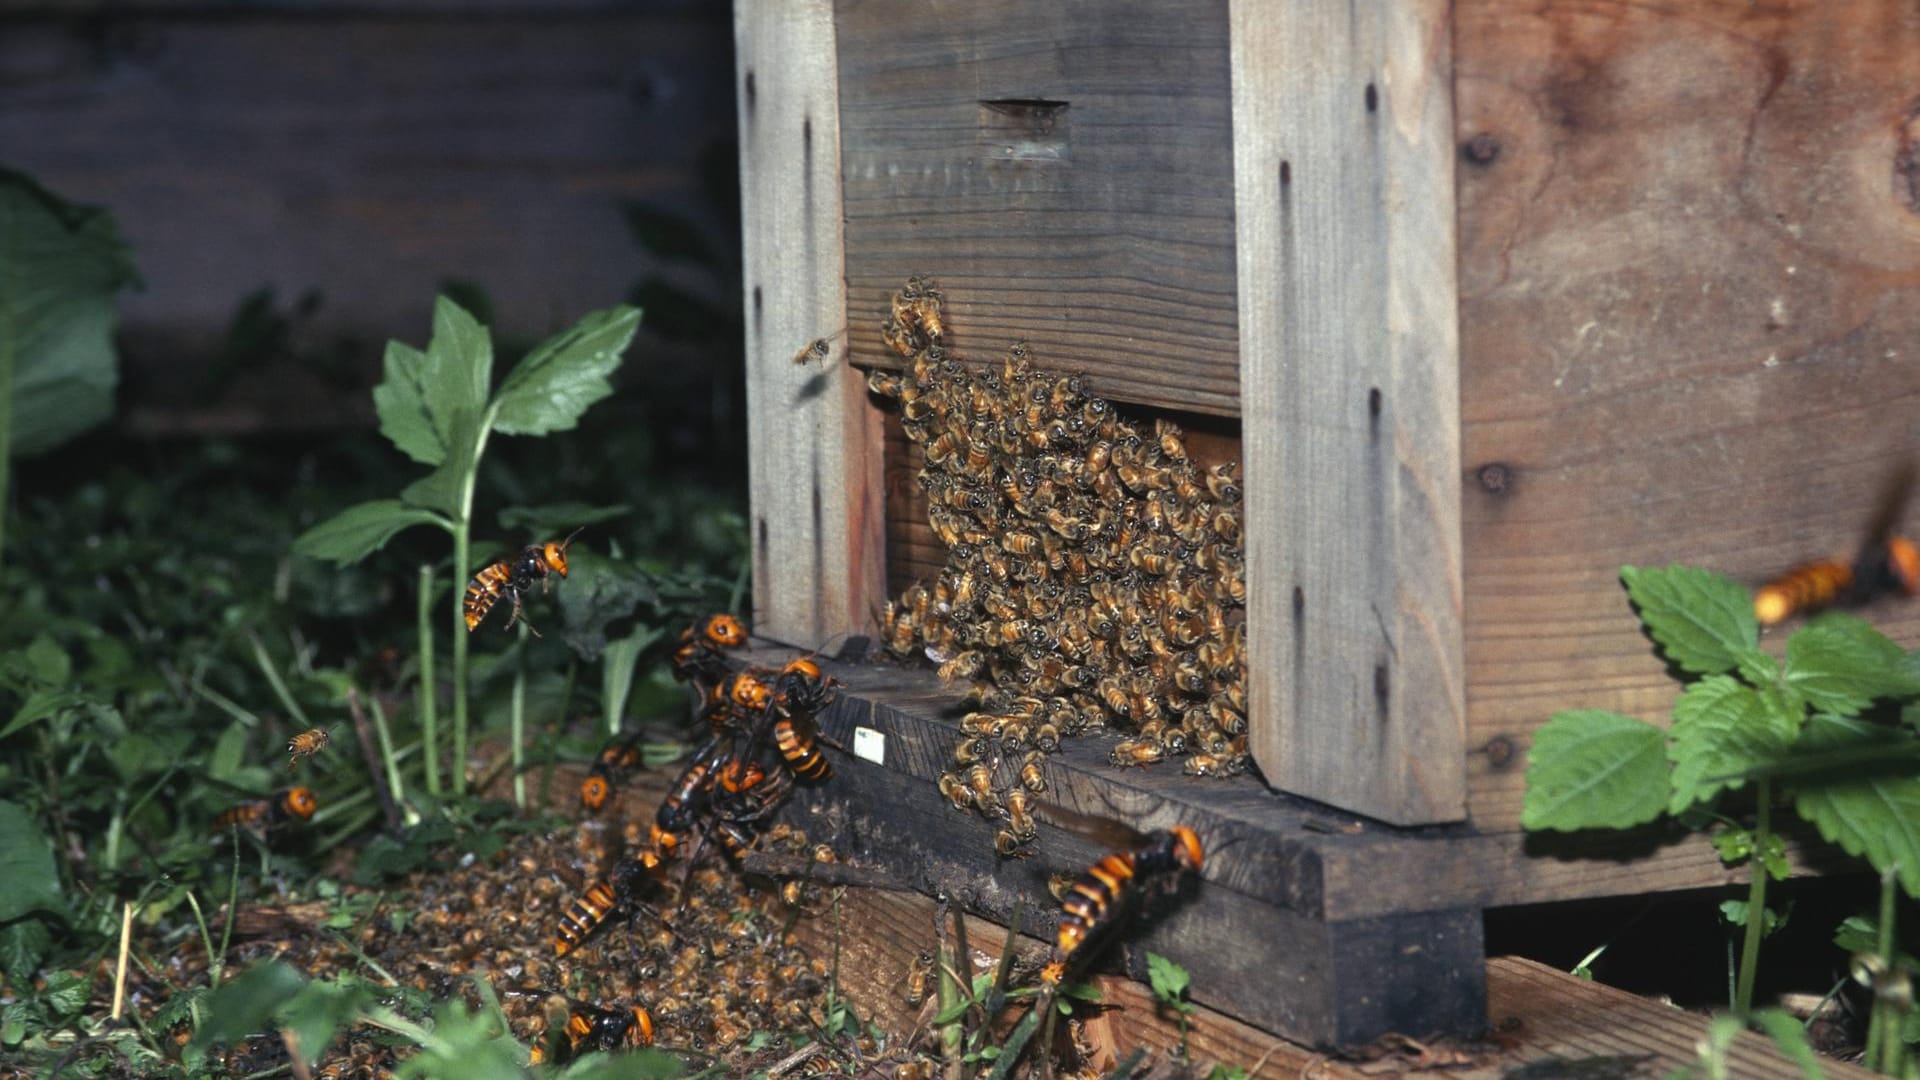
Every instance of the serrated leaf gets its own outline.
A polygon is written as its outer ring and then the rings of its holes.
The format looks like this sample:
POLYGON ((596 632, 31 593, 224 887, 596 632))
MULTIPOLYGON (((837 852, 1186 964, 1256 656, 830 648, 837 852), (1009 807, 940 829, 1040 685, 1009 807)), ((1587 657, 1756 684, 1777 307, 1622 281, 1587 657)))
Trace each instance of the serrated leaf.
MULTIPOLYGON (((1853 855, 1864 858, 1881 874, 1895 867, 1900 883, 1910 897, 1920 898, 1920 775, 1876 773, 1863 769, 1857 779, 1791 785, 1798 815, 1813 824, 1823 837, 1853 855)), ((1903 732, 1894 732, 1852 717, 1817 714, 1809 719, 1797 746, 1814 754, 1862 747, 1885 746, 1893 757, 1895 751, 1910 752, 1915 739, 1903 732)))
POLYGON ((1905 655, 1899 646, 1862 619, 1844 614, 1827 614, 1796 631, 1787 641, 1785 682, 1817 710, 1854 716, 1875 700, 1910 696, 1920 692, 1920 679, 1905 670, 1905 655))
POLYGON ((502 386, 495 404, 494 430, 511 435, 541 435, 574 427, 587 408, 613 393, 608 377, 618 366, 639 325, 640 310, 623 306, 586 315, 572 328, 542 343, 518 364, 502 386))
POLYGON ((10 401, 0 401, 0 410, 9 410, 11 421, 0 426, 9 435, 0 455, 25 456, 45 451, 106 419, 112 411, 118 361, 113 346, 116 292, 139 281, 128 249, 107 211, 68 203, 17 172, 0 169, 0 372, 11 372, 10 401))
POLYGON ((449 420, 447 456, 433 472, 407 486, 401 493, 401 502, 410 507, 436 512, 456 521, 467 508, 467 487, 474 465, 474 458, 479 449, 478 438, 481 418, 474 410, 462 408, 449 420))
POLYGON ((1767 698, 1729 676, 1715 674, 1690 685, 1675 704, 1666 755, 1673 766, 1670 778, 1672 790, 1666 810, 1676 815, 1694 804, 1709 802, 1723 791, 1743 786, 1742 770, 1774 764, 1786 755, 1796 733, 1796 720, 1771 707, 1767 698))
POLYGON ((36 821, 22 806, 10 801, 0 801, 0 923, 7 923, 37 911, 66 917, 66 903, 62 895, 52 848, 36 821))
POLYGON ((633 616, 639 605, 656 602, 658 593, 653 577, 629 563, 608 558, 589 549, 578 551, 570 560, 570 577, 557 590, 557 602, 562 614, 565 641, 581 658, 590 661, 598 658, 606 647, 610 625, 633 616))
POLYGON ((1186 969, 1157 953, 1149 951, 1146 955, 1149 983, 1155 995, 1163 1001, 1171 1002, 1177 1000, 1187 989, 1190 984, 1190 974, 1186 969))
POLYGON ((433 336, 425 352, 400 342, 389 342, 384 360, 384 377, 373 393, 382 433, 413 460, 437 467, 458 449, 460 440, 453 424, 463 412, 475 418, 484 411, 493 361, 491 341, 485 327, 452 301, 442 296, 435 301, 433 336))
POLYGON ((1670 789, 1665 751, 1665 732, 1655 725, 1607 711, 1580 710, 1557 713, 1535 732, 1527 771, 1522 820, 1523 828, 1569 831, 1587 828, 1627 828, 1655 820, 1667 805, 1670 789))
POLYGON ((29 985, 35 972, 51 950, 53 941, 51 932, 43 920, 29 915, 0 925, 0 974, 15 986, 29 985))
POLYGON ((1676 566, 1661 568, 1622 567, 1621 577, 1647 630, 1669 660, 1684 670, 1699 674, 1718 674, 1734 669, 1743 657, 1757 650, 1758 630, 1748 589, 1731 579, 1699 568, 1676 566))
POLYGON ((1744 680, 1751 685, 1758 687, 1771 687, 1779 677, 1779 662, 1769 653, 1756 647, 1738 653, 1736 657, 1736 673, 1744 680))
POLYGON ((63 1021, 76 1015, 85 1008, 90 996, 90 983, 87 977, 72 971, 54 971, 47 975, 44 987, 39 990, 37 995, 39 999, 57 1021, 63 1021))
POLYGON ((357 563, 384 546, 400 531, 418 524, 443 524, 442 520, 429 510, 407 506, 398 500, 384 499, 360 503, 305 531, 294 541, 293 550, 300 555, 333 562, 342 566, 357 563))

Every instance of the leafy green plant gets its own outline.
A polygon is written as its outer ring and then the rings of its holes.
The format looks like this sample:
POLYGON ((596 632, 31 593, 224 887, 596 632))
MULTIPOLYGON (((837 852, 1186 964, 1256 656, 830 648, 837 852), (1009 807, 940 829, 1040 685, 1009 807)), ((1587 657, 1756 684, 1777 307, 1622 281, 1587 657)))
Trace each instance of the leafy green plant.
POLYGON ((42 452, 101 422, 111 414, 118 360, 111 341, 115 320, 114 295, 138 281, 131 257, 112 217, 104 210, 68 203, 21 174, 0 169, 0 551, 3 547, 11 459, 42 452))
MULTIPOLYGON (((433 334, 425 351, 397 342, 388 343, 384 379, 373 391, 381 431, 404 454, 434 471, 404 488, 398 498, 366 501, 307 531, 295 543, 296 552, 346 565, 359 562, 412 525, 432 524, 448 532, 452 540, 453 788, 464 794, 468 720, 468 635, 462 610, 462 585, 473 569, 470 550, 476 477, 491 434, 537 436, 573 428, 587 408, 613 392, 609 381, 638 325, 640 312, 628 306, 592 313, 568 330, 535 347, 491 394, 493 351, 488 330, 450 299, 436 301, 433 334)), ((428 789, 437 790, 438 747, 428 725, 428 789)), ((432 697, 432 671, 422 670, 424 711, 432 697)), ((422 609, 430 578, 422 571, 422 609)), ((431 636, 422 624, 422 651, 431 636)))
POLYGON ((1788 874, 1784 843, 1772 820, 1778 795, 1827 840, 1897 878, 1910 897, 1920 891, 1920 736, 1914 698, 1920 694, 1920 663, 1860 618, 1834 613, 1812 620, 1787 638, 1782 660, 1761 649, 1750 593, 1743 585, 1708 571, 1678 566, 1662 569, 1625 567, 1620 575, 1647 632, 1686 684, 1667 728, 1604 710, 1558 712, 1534 734, 1521 823, 1533 830, 1628 829, 1671 815, 1688 825, 1718 829, 1714 841, 1724 860, 1747 862, 1750 884, 1744 909, 1729 910, 1746 924, 1733 1005, 1741 1016, 1750 1011, 1768 881, 1788 874), (1750 788, 1751 798, 1743 808, 1734 797, 1750 788))
POLYGON ((1175 1013, 1178 1018, 1180 1033, 1179 1057, 1188 1058, 1189 1021, 1196 1007, 1184 997, 1190 984, 1190 975, 1185 969, 1157 953, 1147 952, 1147 961, 1150 987, 1159 1006, 1175 1013))

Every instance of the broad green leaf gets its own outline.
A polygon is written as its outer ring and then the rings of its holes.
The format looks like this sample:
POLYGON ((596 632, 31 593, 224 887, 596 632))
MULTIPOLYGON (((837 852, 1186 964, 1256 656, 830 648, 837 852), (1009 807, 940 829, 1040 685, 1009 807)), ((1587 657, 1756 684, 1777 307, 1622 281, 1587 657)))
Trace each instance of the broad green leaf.
POLYGON ((69 682, 71 675, 71 661, 65 650, 49 637, 43 634, 36 636, 24 652, 31 678, 42 685, 49 687, 63 687, 69 682))
POLYGON ((89 998, 91 988, 87 977, 74 971, 62 970, 50 972, 46 978, 45 986, 40 989, 37 996, 55 1019, 62 1021, 77 1015, 85 1008, 89 998))
POLYGON ((669 1080, 688 1075, 689 1071, 686 1061, 671 1053, 651 1047, 615 1054, 589 1054, 578 1058, 558 1075, 566 1080, 669 1080))
MULTIPOLYGON (((1796 811, 1827 839, 1852 855, 1864 858, 1882 874, 1897 865, 1897 875, 1908 896, 1920 898, 1920 775, 1911 770, 1899 773, 1862 767, 1856 777, 1792 784, 1796 811)), ((1817 714, 1809 719, 1797 747, 1814 754, 1881 745, 1893 753, 1912 750, 1913 737, 1851 717, 1817 714)))
POLYGON ((590 661, 598 658, 607 645, 609 626, 635 614, 640 605, 653 603, 659 597, 654 578, 625 561, 611 559, 589 549, 576 549, 570 560, 570 577, 557 586, 557 602, 562 614, 565 641, 582 658, 590 661))
POLYGON ((1535 733, 1526 778, 1522 825, 1529 830, 1552 829, 1567 831, 1589 828, 1627 828, 1657 819, 1669 801, 1669 791, 1664 730, 1643 721, 1606 711, 1581 710, 1557 713, 1535 733))
POLYGON ((81 704, 85 699, 83 695, 64 691, 39 690, 30 694, 4 727, 0 729, 0 740, 33 723, 57 714, 63 710, 81 704))
POLYGON ((1851 615, 1827 614, 1799 629, 1787 640, 1785 682, 1817 710, 1854 716, 1874 700, 1893 697, 1908 697, 1920 692, 1920 678, 1906 671, 1904 650, 1865 621, 1851 615))
POLYGON ((1747 588, 1719 574, 1692 567, 1643 568, 1623 567, 1620 575, 1645 626, 1668 659, 1685 671, 1700 674, 1726 673, 1741 663, 1742 657, 1758 649, 1758 628, 1747 588))
POLYGON ((1800 1069, 1802 1080, 1825 1080, 1826 1074, 1822 1066, 1821 1057, 1812 1047, 1802 1021, 1784 1010, 1776 1007, 1756 1010, 1751 1019, 1757 1027, 1771 1038, 1781 1055, 1800 1069))
POLYGON ((1709 802, 1724 790, 1739 788, 1745 781, 1738 775, 1748 768, 1772 764, 1784 758, 1797 732, 1796 719, 1769 705, 1770 699, 1727 675, 1713 675, 1692 684, 1675 704, 1666 757, 1673 765, 1668 813, 1676 814, 1697 803, 1709 802))
POLYGON ((333 562, 343 566, 359 562, 386 545, 400 531, 418 524, 446 524, 439 516, 428 510, 407 506, 398 500, 384 499, 360 503, 305 531, 294 542, 293 549, 297 554, 333 562))
POLYGON ((626 637, 607 642, 602 659, 602 707, 608 731, 618 731, 623 723, 627 702, 634 680, 640 655, 649 647, 664 636, 665 630, 659 627, 637 626, 626 637))
POLYGON ((301 1057, 310 1065, 318 1061, 331 1045, 338 1034, 360 1017, 375 1000, 375 994, 367 987, 355 983, 314 980, 308 983, 276 1012, 277 1018, 293 1036, 301 1057))
POLYGON ((33 974, 52 949, 52 933, 41 919, 28 916, 0 925, 0 972, 16 987, 30 984, 33 974))
POLYGON ((1779 677, 1779 662, 1770 654, 1756 647, 1752 649, 1741 651, 1736 658, 1736 673, 1751 686, 1762 687, 1772 686, 1779 677))
POLYGON ((413 460, 432 466, 440 466, 459 443, 453 424, 462 411, 477 416, 485 409, 493 359, 490 338, 484 326, 444 296, 435 301, 433 336, 425 352, 400 342, 390 342, 384 358, 384 379, 373 391, 382 433, 413 460))
POLYGON ((128 249, 106 210, 69 204, 19 173, 0 169, 0 436, 0 455, 25 456, 44 451, 101 422, 111 414, 118 372, 113 343, 116 292, 139 281, 128 249))
MULTIPOLYGON (((1868 952, 1877 953, 1879 946, 1878 922, 1875 918, 1858 915, 1845 918, 1834 931, 1833 944, 1846 953, 1868 952)), ((1896 948, 1895 962, 1920 972, 1920 959, 1896 948)))
POLYGON ((475 410, 461 408, 450 422, 448 454, 439 466, 427 476, 408 485, 401 493, 401 501, 411 507, 433 511, 457 521, 468 508, 467 490, 477 453, 480 416, 475 410))
POLYGON ((588 314, 577 325, 539 345, 515 367, 500 389, 493 429, 512 435, 541 435, 574 427, 587 407, 613 393, 608 377, 618 366, 639 325, 640 311, 624 306, 588 314))
POLYGON ((230 783, 243 765, 248 733, 245 723, 236 719, 228 725, 217 740, 208 758, 207 773, 210 778, 230 783))
POLYGON ((1150 986, 1156 997, 1165 1002, 1172 1002, 1180 998, 1190 984, 1190 975, 1187 970, 1162 955, 1149 951, 1146 955, 1150 986))
POLYGON ((202 1013, 204 1018, 193 1039, 194 1044, 200 1047, 237 1040, 255 1032, 270 1028, 272 1019, 281 1006, 298 995, 308 981, 292 967, 282 962, 270 961, 253 966, 209 995, 202 1013))
POLYGON ((55 865, 52 847, 36 822, 22 806, 9 801, 0 801, 0 923, 8 923, 34 912, 43 911, 65 918, 66 906, 55 865))

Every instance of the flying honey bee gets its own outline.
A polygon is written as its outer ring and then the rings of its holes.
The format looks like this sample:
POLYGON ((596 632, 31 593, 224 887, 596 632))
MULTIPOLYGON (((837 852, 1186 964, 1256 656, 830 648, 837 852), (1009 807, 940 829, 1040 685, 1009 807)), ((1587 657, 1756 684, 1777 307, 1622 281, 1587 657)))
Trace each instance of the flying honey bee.
MULTIPOLYGON (((551 574, 556 573, 562 578, 568 577, 567 549, 581 530, 577 529, 563 540, 529 545, 513 558, 498 560, 481 568, 468 583, 463 602, 464 621, 469 632, 473 631, 503 595, 512 601, 512 612, 507 625, 509 629, 517 622, 524 622, 523 597, 537 581, 545 594, 551 588, 551 574)), ((539 636, 529 623, 528 630, 539 636)))
POLYGON ((295 735, 290 739, 287 749, 290 755, 287 771, 291 772, 301 758, 316 755, 330 743, 330 731, 326 729, 314 728, 295 735))
POLYGON ((831 352, 831 343, 845 333, 845 327, 829 335, 817 338, 805 345, 793 356, 792 361, 795 365, 803 365, 816 362, 825 363, 831 352))

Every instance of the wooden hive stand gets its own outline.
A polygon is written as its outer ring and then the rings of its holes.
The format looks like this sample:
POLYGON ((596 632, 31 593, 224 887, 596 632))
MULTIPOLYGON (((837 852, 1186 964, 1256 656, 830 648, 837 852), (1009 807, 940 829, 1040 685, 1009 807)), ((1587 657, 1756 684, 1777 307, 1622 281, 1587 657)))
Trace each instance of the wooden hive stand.
MULTIPOLYGON (((1193 824, 1216 853, 1192 897, 1129 940, 1189 967, 1196 999, 1264 1029, 1323 1046, 1386 1032, 1466 1032, 1487 1019, 1481 916, 1488 907, 1721 885, 1735 878, 1699 836, 1530 839, 1518 826, 1529 736, 1554 709, 1602 708, 1659 719, 1675 694, 1616 583, 1619 566, 1690 562, 1756 581, 1802 558, 1848 550, 1890 463, 1920 450, 1920 119, 1920 30, 1901 3, 1647 6, 1128 0, 743 0, 736 7, 744 212, 755 632, 806 649, 868 633, 890 593, 937 570, 942 556, 903 479, 913 471, 857 368, 896 364, 877 333, 889 292, 917 273, 938 279, 958 356, 986 361, 1023 338, 1038 366, 1085 372, 1092 390, 1144 416, 1171 416, 1244 464, 1251 748, 1267 780, 1188 781, 1171 766, 1119 772, 1099 739, 1071 743, 1049 763, 1052 792, 1067 807, 1155 826, 1193 824), (844 330, 825 366, 791 362, 806 342, 844 330)), ((809 809, 864 856, 993 918, 1046 906, 1046 872, 1078 869, 1097 853, 1080 840, 1044 829, 1036 860, 996 861, 984 822, 943 808, 933 783, 955 740, 956 696, 923 671, 856 664, 823 724, 846 747, 863 727, 885 741, 874 760, 837 759, 842 775, 809 809)), ((1920 643, 1920 616, 1907 606, 1874 613, 1896 641, 1920 643)))

